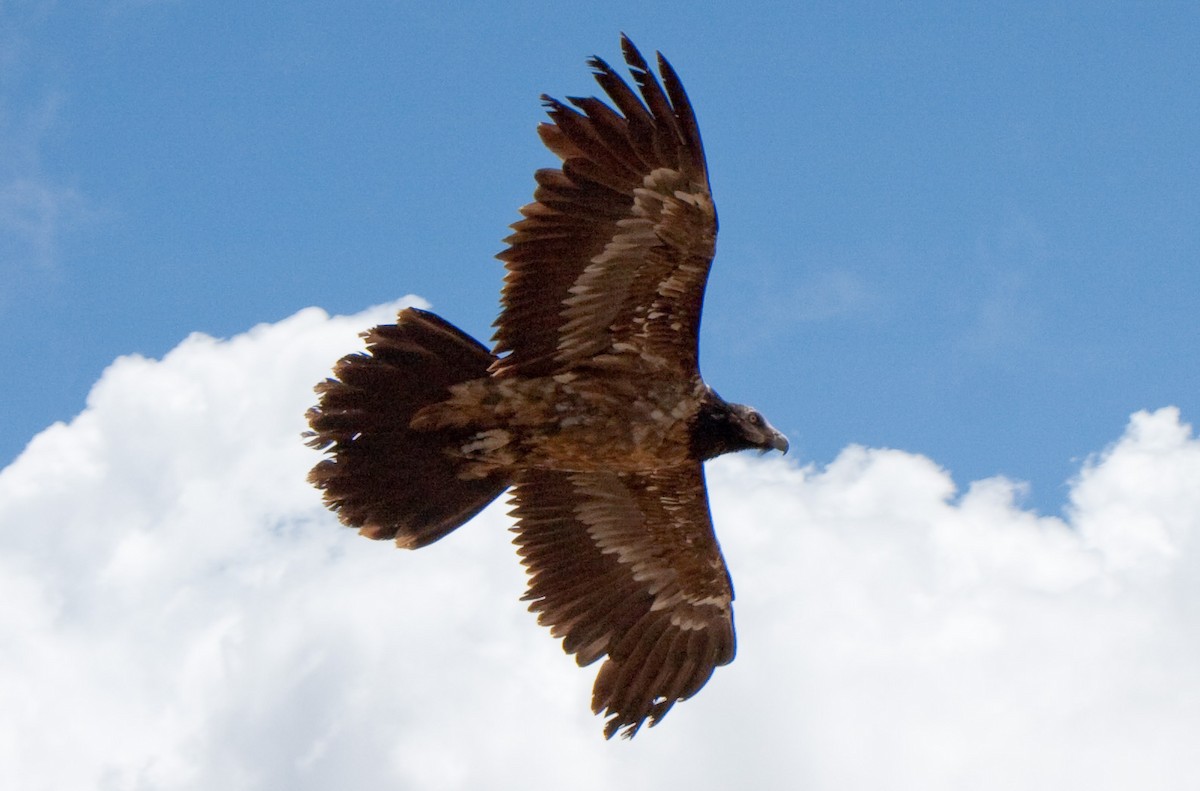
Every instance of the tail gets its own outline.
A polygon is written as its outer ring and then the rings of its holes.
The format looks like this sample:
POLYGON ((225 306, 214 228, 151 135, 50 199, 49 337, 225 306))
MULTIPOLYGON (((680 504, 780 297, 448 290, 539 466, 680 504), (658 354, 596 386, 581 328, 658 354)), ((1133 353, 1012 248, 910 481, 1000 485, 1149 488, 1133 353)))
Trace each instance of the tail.
POLYGON ((507 488, 509 482, 492 477, 468 480, 458 478, 456 463, 443 449, 464 439, 469 432, 462 429, 415 431, 408 426, 417 410, 447 398, 452 385, 486 376, 495 357, 478 342, 434 314, 412 308, 401 311, 395 325, 380 325, 364 333, 368 351, 343 357, 334 367, 334 377, 316 385, 320 403, 308 411, 308 445, 331 454, 312 469, 308 480, 323 492, 325 503, 346 525, 359 528, 362 535, 377 539, 395 539, 401 547, 416 548, 436 541, 475 515, 507 488))

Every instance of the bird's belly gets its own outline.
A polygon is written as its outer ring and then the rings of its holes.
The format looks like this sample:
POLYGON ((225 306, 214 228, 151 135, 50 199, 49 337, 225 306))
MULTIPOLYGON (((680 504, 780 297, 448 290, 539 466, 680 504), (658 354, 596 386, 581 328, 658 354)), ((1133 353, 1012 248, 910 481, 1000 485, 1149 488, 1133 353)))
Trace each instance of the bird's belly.
POLYGON ((695 409, 694 386, 681 382, 649 384, 644 380, 605 381, 562 375, 518 382, 488 382, 490 393, 471 398, 477 406, 487 404, 485 419, 474 423, 480 429, 459 445, 458 452, 466 461, 471 478, 498 469, 534 468, 567 471, 606 470, 620 472, 643 471, 678 465, 689 456, 688 421, 695 409))
POLYGON ((566 471, 583 471, 604 470, 620 472, 645 471, 676 465, 684 461, 687 454, 686 428, 681 421, 665 421, 661 423, 641 422, 625 419, 616 419, 609 421, 586 422, 581 424, 549 427, 545 431, 533 432, 523 439, 527 452, 523 463, 525 467, 566 471))

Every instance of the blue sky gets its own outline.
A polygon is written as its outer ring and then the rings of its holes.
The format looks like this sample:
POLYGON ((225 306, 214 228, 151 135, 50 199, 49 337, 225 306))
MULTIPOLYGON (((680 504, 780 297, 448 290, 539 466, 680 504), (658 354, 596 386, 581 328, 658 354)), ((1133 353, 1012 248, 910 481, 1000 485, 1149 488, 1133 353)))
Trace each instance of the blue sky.
POLYGON ((745 788, 830 790, 1200 789, 1194 741, 1200 726, 1200 333, 1195 316, 1200 288, 1200 8, 1194 3, 818 4, 572 3, 290 3, 0 0, 0 362, 8 372, 0 447, 0 724, 0 788, 211 789, 745 788), (722 226, 704 317, 701 365, 723 396, 759 406, 793 443, 789 456, 730 455, 707 465, 713 519, 737 590, 738 657, 661 724, 629 742, 606 742, 588 704, 596 667, 580 670, 527 611, 502 501, 435 546, 408 554, 341 529, 304 476, 319 455, 299 442, 312 386, 367 328, 415 297, 482 339, 490 336, 503 270, 492 257, 533 189, 532 170, 554 163, 536 139, 540 96, 593 93, 586 57, 618 60, 618 31, 670 56, 697 106, 722 226))
POLYGON ((30 2, 0 4, 0 362, 9 372, 0 465, 11 461, 40 429, 78 414, 99 374, 120 354, 162 355, 195 330, 225 338, 311 305, 346 314, 411 293, 479 337, 488 338, 503 272, 492 256, 531 192, 533 169, 553 163, 534 135, 541 92, 560 96, 594 92, 583 60, 593 53, 618 61, 617 32, 670 57, 697 105, 722 229, 703 321, 702 362, 706 377, 727 398, 753 403, 789 434, 796 459, 826 465, 849 443, 922 453, 949 470, 959 485, 998 473, 1030 484, 1029 505, 1056 514, 1082 459, 1113 441, 1133 411, 1178 405, 1185 420, 1200 415, 1198 303, 1200 263, 1200 11, 1194 3, 1008 3, 1004 4, 742 3, 697 10, 695 3, 461 3, 451 13, 425 3, 30 2))

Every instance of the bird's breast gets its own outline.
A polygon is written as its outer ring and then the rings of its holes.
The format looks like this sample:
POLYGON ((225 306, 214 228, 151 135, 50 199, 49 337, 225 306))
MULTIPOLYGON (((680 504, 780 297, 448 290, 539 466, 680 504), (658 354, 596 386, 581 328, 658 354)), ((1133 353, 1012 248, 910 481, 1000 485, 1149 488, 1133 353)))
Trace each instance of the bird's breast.
POLYGON ((473 413, 470 422, 480 430, 463 444, 462 455, 478 463, 492 456, 495 466, 573 471, 642 471, 674 466, 686 460, 690 451, 688 424, 698 405, 698 389, 694 383, 674 380, 657 381, 652 377, 566 373, 553 376, 471 383, 474 391, 455 394, 462 414, 473 413))

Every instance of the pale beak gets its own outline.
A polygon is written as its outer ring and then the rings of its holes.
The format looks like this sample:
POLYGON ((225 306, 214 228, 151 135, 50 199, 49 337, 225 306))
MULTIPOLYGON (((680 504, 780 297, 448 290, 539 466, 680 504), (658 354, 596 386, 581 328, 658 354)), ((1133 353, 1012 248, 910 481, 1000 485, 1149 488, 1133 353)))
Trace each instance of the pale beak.
POLYGON ((777 450, 786 454, 789 448, 789 442, 786 436, 764 420, 764 425, 761 427, 764 435, 764 441, 758 445, 760 455, 766 453, 770 450, 777 450))

